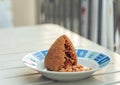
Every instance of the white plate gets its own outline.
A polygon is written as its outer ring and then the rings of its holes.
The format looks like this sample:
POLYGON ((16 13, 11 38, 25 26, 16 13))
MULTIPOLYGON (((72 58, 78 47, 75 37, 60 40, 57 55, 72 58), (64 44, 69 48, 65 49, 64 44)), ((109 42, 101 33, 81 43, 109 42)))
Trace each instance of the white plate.
POLYGON ((84 65, 85 67, 89 67, 93 69, 92 70, 80 72, 62 72, 48 71, 44 66, 44 59, 46 55, 48 50, 44 50, 37 52, 30 53, 27 55, 23 57, 23 61, 25 65, 33 69, 38 71, 39 72, 44 76, 51 79, 61 81, 69 81, 78 80, 89 77, 90 76, 96 71, 105 66, 110 62, 110 58, 106 55, 102 53, 97 52, 89 50, 81 49, 76 49, 76 51, 78 58, 78 63, 84 65))

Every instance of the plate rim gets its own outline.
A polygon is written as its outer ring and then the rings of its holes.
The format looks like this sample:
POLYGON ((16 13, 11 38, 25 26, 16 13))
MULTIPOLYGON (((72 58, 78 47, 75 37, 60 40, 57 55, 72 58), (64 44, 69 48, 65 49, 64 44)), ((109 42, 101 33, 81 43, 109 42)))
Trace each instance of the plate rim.
MULTIPOLYGON (((111 60, 110 56, 109 56, 104 53, 103 53, 93 50, 80 48, 76 48, 75 51, 78 50, 86 50, 90 51, 95 52, 106 55, 110 60, 109 61, 106 65, 102 67, 98 67, 98 68, 87 71, 74 72, 60 72, 54 71, 42 70, 35 68, 34 68, 26 63, 24 61, 24 63, 26 66, 31 68, 35 70, 43 73, 44 71, 44 73, 48 73, 59 74, 57 73, 62 74, 71 74, 72 73, 72 74, 85 73, 94 72, 103 68, 104 67, 106 67, 111 61, 111 60)), ((46 51, 48 51, 48 49, 42 49, 44 50, 35 51, 37 52, 46 51)), ((31 52, 32 53, 28 53, 27 55, 35 53, 35 52, 31 52)), ((24 58, 26 56, 25 54, 24 58)), ((88 57, 88 59, 89 59, 89 58, 88 57)), ((93 59, 93 61, 94 61, 94 60, 93 59)), ((99 65, 99 64, 98 63, 98 65, 99 65)))

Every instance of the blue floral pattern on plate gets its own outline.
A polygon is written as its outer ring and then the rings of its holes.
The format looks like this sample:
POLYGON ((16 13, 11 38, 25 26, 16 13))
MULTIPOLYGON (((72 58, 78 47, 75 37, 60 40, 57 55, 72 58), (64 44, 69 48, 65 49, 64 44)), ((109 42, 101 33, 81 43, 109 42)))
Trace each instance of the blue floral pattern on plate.
POLYGON ((99 64, 99 67, 103 67, 110 62, 110 58, 106 55, 101 53, 89 50, 77 49, 76 48, 77 52, 77 56, 81 58, 87 58, 93 60, 99 64))
MULTIPOLYGON (((106 55, 102 53, 97 52, 89 50, 81 49, 76 49, 76 51, 78 58, 85 58, 90 59, 98 63, 99 67, 103 67, 110 62, 110 58, 106 55)), ((33 56, 29 58, 33 61, 31 62, 40 61, 44 60, 44 58, 46 55, 48 51, 49 50, 43 50, 41 51, 32 53, 27 57, 31 56, 33 56)))

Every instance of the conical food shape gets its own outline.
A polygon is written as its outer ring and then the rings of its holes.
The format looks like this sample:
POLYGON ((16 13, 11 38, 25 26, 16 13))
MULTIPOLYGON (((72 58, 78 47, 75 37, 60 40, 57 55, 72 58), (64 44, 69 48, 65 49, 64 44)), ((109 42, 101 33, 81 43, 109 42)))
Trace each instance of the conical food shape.
POLYGON ((49 70, 54 71, 60 71, 64 68, 65 70, 68 66, 69 67, 76 65, 77 65, 77 56, 73 45, 71 41, 66 35, 63 35, 59 37, 51 46, 48 51, 47 55, 46 55, 44 63, 46 68, 49 70))

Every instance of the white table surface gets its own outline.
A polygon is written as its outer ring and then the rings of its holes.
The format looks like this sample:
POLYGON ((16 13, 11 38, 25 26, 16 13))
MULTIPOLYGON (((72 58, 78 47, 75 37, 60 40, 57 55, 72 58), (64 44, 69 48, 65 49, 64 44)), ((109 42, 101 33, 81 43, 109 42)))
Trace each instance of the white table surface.
POLYGON ((52 85, 120 85, 120 55, 102 47, 82 37, 75 33, 69 31, 57 25, 49 24, 44 24, 44 25, 25 27, 20 27, 12 29, 1 29, 0 32, 0 85, 49 85, 47 84, 52 85), (25 66, 22 61, 21 62, 22 57, 31 52, 37 51, 45 49, 48 49, 53 42, 54 42, 56 38, 58 38, 61 34, 65 34, 68 35, 76 48, 82 48, 89 49, 101 52, 111 57, 111 61, 109 65, 102 69, 94 73, 91 77, 81 80, 78 81, 64 82, 53 81, 42 76, 38 72, 31 69, 25 66))

